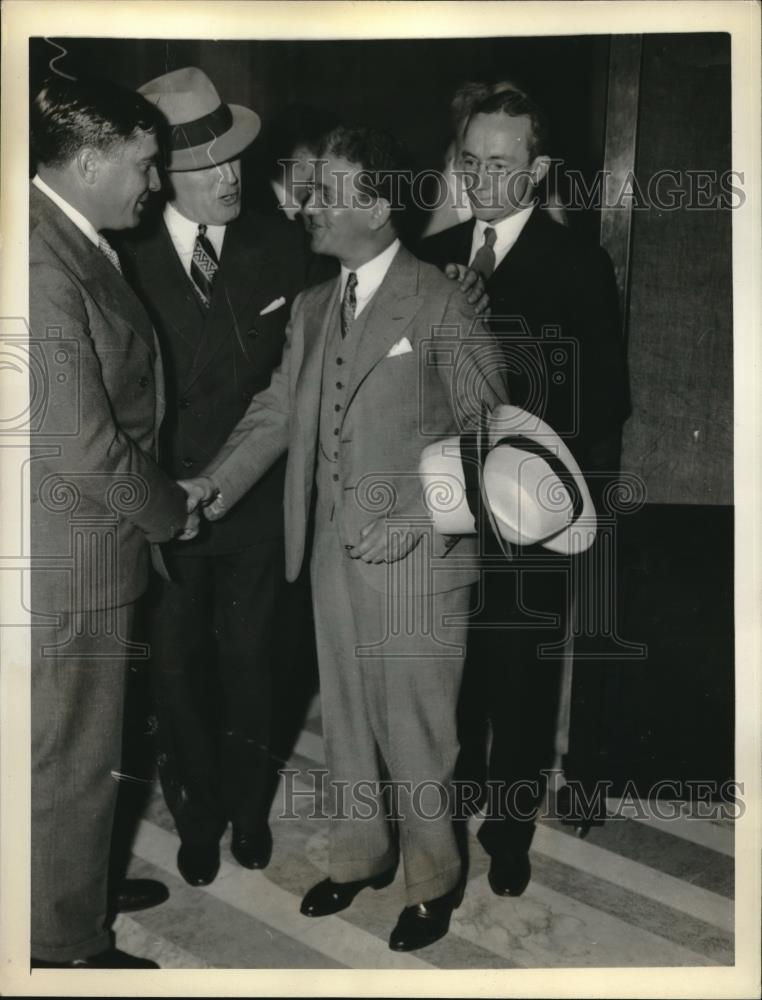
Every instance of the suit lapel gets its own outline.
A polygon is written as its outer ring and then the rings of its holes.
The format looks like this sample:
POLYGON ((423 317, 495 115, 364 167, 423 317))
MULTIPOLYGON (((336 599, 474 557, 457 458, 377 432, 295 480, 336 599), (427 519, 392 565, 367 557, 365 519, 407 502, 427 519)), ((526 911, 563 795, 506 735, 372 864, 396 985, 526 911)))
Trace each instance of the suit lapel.
POLYGON ((489 294, 491 288, 499 290, 508 282, 517 280, 522 273, 536 274, 535 265, 546 250, 545 227, 548 222, 539 206, 535 208, 516 241, 494 272, 488 283, 487 290, 489 294))
POLYGON ((470 259, 475 221, 473 219, 453 228, 452 241, 450 249, 451 257, 448 253, 449 260, 443 261, 443 264, 452 263, 461 263, 467 265, 470 259))
POLYGON ((186 387, 194 382, 209 364, 228 338, 235 337, 244 355, 251 350, 246 341, 246 331, 260 313, 278 295, 279 281, 266 248, 255 227, 242 220, 231 224, 227 227, 218 271, 215 278, 212 299, 205 320, 202 339, 187 381, 186 387))
POLYGON ((418 293, 419 261, 403 247, 400 247, 380 287, 367 307, 369 311, 357 349, 348 388, 347 410, 360 385, 374 367, 385 357, 392 346, 403 337, 406 330, 423 304, 423 299, 418 293))
POLYGON ((140 246, 142 282, 149 288, 148 301, 160 301, 166 304, 164 314, 180 340, 186 344, 188 353, 191 357, 199 350, 200 306, 196 300, 190 279, 184 270, 165 225, 162 219, 155 233, 140 246))
POLYGON ((30 209, 33 216, 50 225, 66 248, 65 256, 79 272, 83 284, 100 304, 109 310, 115 319, 114 331, 118 332, 119 324, 128 326, 142 338, 153 356, 155 352, 154 332, 149 319, 139 300, 126 281, 107 258, 75 224, 48 197, 33 186, 30 193, 30 209))

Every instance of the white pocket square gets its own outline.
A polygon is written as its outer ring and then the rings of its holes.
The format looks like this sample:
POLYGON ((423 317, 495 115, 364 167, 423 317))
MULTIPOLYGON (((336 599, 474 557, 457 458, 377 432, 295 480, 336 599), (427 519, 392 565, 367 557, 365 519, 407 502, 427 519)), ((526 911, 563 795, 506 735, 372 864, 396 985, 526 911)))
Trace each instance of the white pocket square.
POLYGON ((387 353, 386 357, 393 357, 412 352, 413 349, 411 344, 407 337, 403 337, 402 339, 393 345, 387 353))
POLYGON ((286 301, 285 297, 281 296, 273 301, 260 311, 259 315, 262 316, 272 312, 284 305, 286 301))

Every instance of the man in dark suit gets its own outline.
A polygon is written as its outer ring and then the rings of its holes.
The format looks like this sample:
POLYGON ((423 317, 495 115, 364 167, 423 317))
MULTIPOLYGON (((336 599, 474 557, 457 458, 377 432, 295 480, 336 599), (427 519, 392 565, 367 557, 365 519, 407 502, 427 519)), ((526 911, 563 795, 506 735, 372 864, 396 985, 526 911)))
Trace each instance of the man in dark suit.
MULTIPOLYGON (((118 257, 101 232, 136 226, 150 191, 159 190, 157 120, 153 107, 135 94, 102 82, 90 84, 58 78, 46 85, 32 104, 31 137, 38 168, 30 196, 30 313, 32 344, 48 361, 42 423, 33 429, 31 469, 32 611, 32 765, 32 967, 157 968, 156 964, 114 949, 106 926, 108 865, 119 770, 126 664, 135 647, 131 635, 135 604, 148 583, 150 543, 166 541, 184 529, 188 539, 197 529, 197 514, 186 519, 184 493, 155 462, 163 398, 161 360, 149 318, 121 274, 118 257)), ((150 892, 167 893, 161 883, 148 883, 150 892)))
MULTIPOLYGON (((523 94, 509 91, 487 98, 473 108, 461 143, 460 166, 466 177, 474 219, 424 240, 420 255, 433 262, 466 261, 484 274, 492 312, 491 327, 504 349, 510 402, 534 413, 560 434, 586 474, 594 499, 599 498, 606 480, 618 467, 621 427, 630 409, 616 285, 610 259, 600 247, 586 244, 535 204, 535 192, 549 169, 547 129, 542 111, 523 94)), ((481 608, 470 637, 461 708, 462 753, 459 777, 484 781, 484 750, 473 737, 489 716, 493 737, 488 766, 491 795, 478 837, 491 857, 489 882, 496 895, 521 895, 530 878, 528 851, 533 836, 535 814, 545 794, 546 779, 541 771, 553 767, 562 660, 568 628, 569 559, 528 548, 517 551, 513 563, 483 574, 481 608)))
MULTIPOLYGON (((307 282, 308 253, 302 229, 278 217, 242 212, 241 155, 261 128, 258 116, 247 108, 223 103, 209 78, 199 69, 191 67, 168 73, 142 86, 139 91, 163 113, 170 125, 169 198, 158 226, 124 243, 125 272, 150 313, 160 340, 166 368, 167 414, 162 433, 162 464, 173 476, 187 478, 197 474, 216 453, 256 393, 266 387, 281 356, 290 304, 307 282)), ((232 821, 232 854, 245 868, 264 868, 271 853, 266 791, 268 771, 273 623, 284 594, 282 501, 285 459, 275 463, 223 523, 204 526, 195 541, 163 549, 172 582, 160 581, 152 598, 151 647, 157 699, 159 765, 163 791, 180 835, 178 870, 191 885, 207 885, 218 873, 220 836, 232 821)), ((293 594, 290 605, 295 617, 300 594, 293 594)), ((290 632, 299 632, 300 622, 294 617, 290 632)))

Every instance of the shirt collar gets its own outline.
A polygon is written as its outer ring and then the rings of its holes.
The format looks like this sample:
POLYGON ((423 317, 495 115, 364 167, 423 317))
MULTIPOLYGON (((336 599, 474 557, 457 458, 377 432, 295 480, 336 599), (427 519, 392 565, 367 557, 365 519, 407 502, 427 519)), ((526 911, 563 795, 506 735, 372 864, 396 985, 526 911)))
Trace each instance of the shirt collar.
POLYGON ((388 247, 375 257, 351 272, 347 267, 341 266, 341 278, 340 295, 343 296, 350 273, 355 273, 357 277, 356 298, 357 306, 355 315, 359 314, 360 310, 370 299, 382 283, 401 244, 399 239, 395 239, 388 247))
MULTIPOLYGON (((192 253, 198 231, 198 223, 187 218, 175 208, 173 204, 166 202, 164 209, 164 221, 172 239, 179 252, 192 253)), ((226 229, 225 225, 207 225, 206 236, 211 242, 217 252, 219 258, 226 229)))
POLYGON ((99 246, 100 238, 98 233, 89 220, 41 179, 38 174, 32 180, 33 185, 58 206, 58 207, 83 234, 97 247, 99 246))
POLYGON ((473 246, 478 249, 484 241, 484 230, 489 227, 495 229, 496 237, 494 248, 496 259, 498 264, 515 243, 534 210, 535 205, 530 205, 496 222, 490 222, 476 219, 473 240, 473 246))

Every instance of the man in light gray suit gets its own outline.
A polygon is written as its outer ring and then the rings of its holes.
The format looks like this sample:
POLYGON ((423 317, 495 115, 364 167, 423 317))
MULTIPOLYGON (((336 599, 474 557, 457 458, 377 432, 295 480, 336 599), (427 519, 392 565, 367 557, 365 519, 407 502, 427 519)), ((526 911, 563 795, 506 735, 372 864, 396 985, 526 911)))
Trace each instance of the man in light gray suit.
MULTIPOLYGON (((136 651, 130 637, 134 606, 149 580, 150 543, 168 540, 183 530, 189 539, 197 529, 197 514, 186 520, 184 492, 156 464, 156 441, 163 410, 163 389, 160 359, 150 319, 121 274, 118 256, 101 232, 136 226, 149 192, 159 190, 155 109, 139 96, 99 80, 98 84, 55 78, 33 101, 31 130, 33 151, 38 167, 30 198, 30 318, 32 345, 49 361, 42 420, 31 435, 32 785, 32 967, 109 968, 157 968, 156 964, 115 949, 106 925, 108 864, 119 771, 127 657, 136 651)), ((158 889, 166 899, 166 888, 152 881, 148 894, 158 889)))
POLYGON ((213 519, 224 514, 287 447, 285 511, 287 577, 294 580, 305 556, 315 489, 314 546, 311 558, 325 747, 332 789, 345 792, 331 817, 329 876, 305 894, 301 913, 316 917, 340 911, 364 888, 389 885, 402 854, 407 903, 390 937, 390 948, 407 952, 431 943, 446 934, 452 911, 462 900, 461 867, 447 802, 457 750, 455 709, 462 671, 470 584, 477 574, 467 565, 476 543, 465 538, 452 548, 431 528, 417 466, 425 443, 455 433, 476 419, 482 405, 505 400, 503 382, 493 367, 493 344, 454 282, 408 253, 399 243, 393 189, 405 161, 392 137, 368 128, 339 128, 328 134, 319 156, 323 166, 305 210, 314 251, 339 258, 341 275, 301 294, 294 304, 284 359, 267 389, 258 394, 203 478, 183 484, 213 519), (383 782, 387 777, 395 784, 398 843, 387 819, 383 782))

